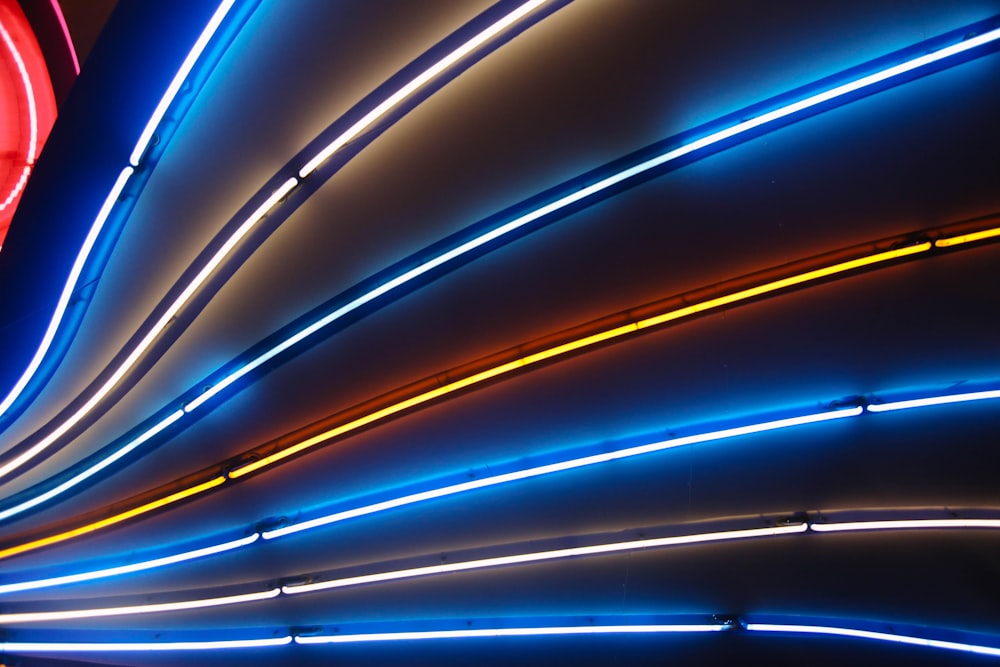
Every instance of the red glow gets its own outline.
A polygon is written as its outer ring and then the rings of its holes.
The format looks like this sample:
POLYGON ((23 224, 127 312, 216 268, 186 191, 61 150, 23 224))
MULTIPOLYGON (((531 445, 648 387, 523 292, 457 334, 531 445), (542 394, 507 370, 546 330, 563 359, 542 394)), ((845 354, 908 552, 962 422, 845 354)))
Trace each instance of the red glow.
POLYGON ((30 173, 55 120, 56 104, 48 71, 40 47, 28 22, 15 0, 0 0, 0 117, 4 118, 0 130, 0 246, 2 244, 30 173))

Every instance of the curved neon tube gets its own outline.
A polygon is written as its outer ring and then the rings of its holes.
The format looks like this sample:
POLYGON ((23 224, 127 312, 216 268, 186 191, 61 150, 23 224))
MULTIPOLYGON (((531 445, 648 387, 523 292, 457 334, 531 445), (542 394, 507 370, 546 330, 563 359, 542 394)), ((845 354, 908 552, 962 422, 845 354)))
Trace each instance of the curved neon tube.
POLYGON ((12 189, 0 204, 0 211, 6 209, 18 196, 26 184, 29 177, 35 161, 38 139, 38 120, 34 90, 23 59, 7 29, 0 22, 0 37, 9 51, 19 73, 25 92, 29 114, 29 144, 27 152, 25 165, 19 178, 12 189))
POLYGON ((59 0, 50 0, 53 12, 59 22, 67 48, 71 58, 76 75, 80 73, 80 65, 77 52, 74 44, 63 12, 60 5, 59 0))
POLYGON ((815 532, 847 532, 855 530, 911 530, 1000 529, 1000 519, 917 519, 895 520, 890 519, 879 521, 824 523, 803 521, 762 528, 722 530, 616 542, 606 542, 567 548, 554 549, 459 561, 428 566, 399 569, 270 588, 241 594, 198 598, 161 603, 32 612, 16 612, 0 614, 0 624, 20 624, 77 619, 148 614, 240 604, 270 599, 283 595, 305 594, 319 591, 501 567, 650 549, 669 548, 697 544, 728 542, 815 532))
POLYGON ((12 653, 63 652, 138 652, 188 650, 207 650, 253 648, 284 646, 292 643, 292 636, 273 638, 230 640, 171 642, 18 642, 0 642, 0 650, 12 653))
POLYGON ((867 411, 876 413, 931 406, 1000 398, 1000 390, 989 390, 991 391, 969 392, 928 397, 884 403, 872 403, 866 406, 867 411))
POLYGON ((280 594, 280 589, 274 588, 261 592, 228 596, 187 600, 176 602, 60 611, 15 613, 0 614, 0 623, 11 624, 69 620, 145 614, 208 608, 220 606, 233 605, 272 599, 280 594))
POLYGON ((232 470, 228 476, 233 479, 252 473, 335 438, 414 407, 540 362, 649 328, 773 292, 860 268, 927 251, 932 247, 929 241, 906 247, 874 254, 755 286, 702 302, 631 322, 543 350, 479 372, 408 398, 291 445, 262 458, 232 470))
MULTIPOLYGON (((598 343, 719 307, 846 272, 925 252, 932 247, 929 241, 840 262, 733 292, 704 301, 639 319, 630 323, 547 348, 451 382, 380 408, 321 433, 285 447, 256 461, 230 471, 219 484, 239 478, 333 439, 411 408, 525 367, 529 365, 588 347, 598 343)), ((0 558, 37 548, 34 541, 23 545, 19 545, 0 550, 0 558)), ((37 503, 32 499, 6 510, 7 516, 37 503)), ((863 409, 859 407, 855 410, 860 413, 863 409)), ((46 541, 38 547, 51 543, 46 541)))
MULTIPOLYGON (((24 372, 0 403, 0 416, 4 415, 22 394, 29 383, 33 379, 50 348, 63 319, 70 300, 76 290, 80 275, 113 208, 135 170, 131 162, 122 169, 92 224, 75 259, 52 316, 39 345, 24 372)), ((222 19, 232 5, 234 0, 224 0, 195 45, 200 55, 217 30, 222 19)), ((190 53, 181 69, 187 68, 179 82, 175 79, 179 89, 194 63, 190 53)), ((169 92, 160 100, 160 106, 169 105, 173 100, 177 91, 169 92)), ((167 107, 158 108, 153 115, 159 114, 157 125, 167 107)), ((0 477, 7 473, 5 465, 0 471, 0 477)), ((149 135, 157 128, 153 125, 149 135)))
POLYGON ((308 161, 298 172, 299 178, 305 178, 315 171, 325 161, 407 98, 429 82, 504 30, 544 4, 547 0, 531 0, 521 5, 468 40, 412 80, 364 116, 308 161))
POLYGON ((369 574, 304 584, 282 586, 282 593, 290 595, 426 576, 577 557, 701 543, 727 541, 801 533, 807 530, 808 524, 803 523, 795 525, 728 531, 610 543, 473 560, 369 574))
POLYGON ((139 572, 189 561, 238 549, 250 545, 260 538, 259 532, 243 538, 171 555, 121 566, 100 569, 66 575, 0 585, 0 594, 58 586, 63 586, 139 572))
MULTIPOLYGON (((316 322, 243 365, 182 406, 185 413, 193 411, 239 379, 347 314, 432 270, 526 225, 666 163, 756 128, 784 119, 822 104, 914 71, 994 41, 1000 37, 1000 27, 897 65, 857 79, 731 126, 623 170, 547 204, 468 241, 392 279, 335 310, 316 322)), ((0 468, 0 478, 6 471, 0 468)))
MULTIPOLYGON (((0 480, 39 455, 53 445, 93 410, 118 384, 159 337, 173 319, 245 236, 293 190, 300 182, 299 178, 291 177, 286 180, 246 219, 205 264, 105 382, 85 401, 83 405, 47 435, 18 455, 0 466, 0 480)), ((525 16, 549 0, 530 0, 496 22, 411 81, 388 100, 391 104, 383 103, 343 134, 323 151, 321 162, 327 159, 364 129, 371 126, 406 98, 486 41, 525 16)), ((149 139, 197 57, 232 5, 234 0, 226 0, 219 9, 193 50, 172 83, 139 141, 131 159, 135 164, 148 146, 149 139)), ((44 352, 36 356, 33 372, 41 362, 44 352)), ((25 375, 22 379, 26 385, 31 376, 25 375)))
POLYGON ((961 651, 966 652, 1000 657, 1000 648, 957 642, 932 639, 907 635, 862 630, 844 627, 794 624, 746 623, 745 630, 752 632, 759 632, 793 634, 828 635, 858 638, 961 651))
POLYGON ((716 623, 712 624, 660 624, 563 626, 426 631, 296 636, 295 643, 305 645, 342 643, 379 642, 436 639, 451 639, 497 637, 552 636, 614 634, 689 633, 717 632, 727 630, 731 627, 725 624, 716 623))

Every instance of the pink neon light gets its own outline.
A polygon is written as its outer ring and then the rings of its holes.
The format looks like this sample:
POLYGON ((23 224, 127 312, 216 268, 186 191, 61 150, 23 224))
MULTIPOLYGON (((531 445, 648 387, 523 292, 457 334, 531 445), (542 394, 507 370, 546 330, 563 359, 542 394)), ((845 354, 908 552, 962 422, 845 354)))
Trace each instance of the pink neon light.
POLYGON ((67 46, 73 62, 76 74, 80 74, 80 65, 73 41, 58 0, 51 0, 52 9, 58 19, 64 35, 67 46))

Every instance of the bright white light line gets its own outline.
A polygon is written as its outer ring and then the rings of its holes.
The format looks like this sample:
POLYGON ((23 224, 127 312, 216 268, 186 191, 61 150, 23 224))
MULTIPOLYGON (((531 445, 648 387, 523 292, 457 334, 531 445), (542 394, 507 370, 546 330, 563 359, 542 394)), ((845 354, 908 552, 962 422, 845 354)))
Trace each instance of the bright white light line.
MULTIPOLYGON (((43 338, 29 364, 16 383, 0 403, 0 415, 4 414, 18 398, 37 371, 50 347, 75 289, 81 272, 112 209, 134 170, 131 164, 122 170, 93 223, 78 253, 43 338)), ((156 125, 151 118, 144 131, 145 139, 141 138, 135 149, 141 156, 156 125)), ((194 62, 190 52, 182 67, 185 76, 178 79, 180 70, 171 85, 179 88, 194 62)), ((208 40, 218 27, 210 22, 195 45, 199 56, 206 44, 198 44, 208 33, 208 40)), ((233 0, 225 0, 211 20, 220 19, 219 13, 225 7, 233 5, 233 0)), ((157 124, 166 109, 158 107, 154 114, 157 124)), ((171 101, 177 92, 170 94, 169 90, 162 99, 159 106, 163 105, 168 95, 171 101)), ((0 469, 0 478, 6 474, 6 469, 0 469)), ((132 161, 137 165, 138 160, 132 161)))
POLYGON ((782 624, 748 623, 745 627, 747 631, 798 634, 816 634, 841 636, 866 639, 954 650, 993 656, 1000 656, 1000 648, 956 642, 930 639, 919 637, 861 630, 849 628, 825 626, 782 624))
MULTIPOLYGON (((185 406, 187 412, 192 411, 240 378, 343 316, 436 268, 535 221, 652 169, 719 142, 817 105, 1000 38, 1000 28, 985 34, 818 94, 719 131, 619 172, 521 216, 458 246, 394 278, 339 308, 246 364, 221 380, 185 406)), ((329 156, 325 149, 300 171, 300 177, 304 177, 329 156)), ((336 141, 329 146, 342 146, 336 141)))
POLYGON ((883 520, 852 522, 826 523, 811 523, 810 528, 817 532, 835 532, 906 529, 912 530, 929 529, 1000 529, 1000 519, 967 519, 953 518, 947 519, 891 520, 883 520))
POLYGON ((57 586, 66 585, 137 572, 179 563, 238 549, 253 543, 259 539, 259 532, 246 537, 194 550, 137 563, 74 574, 0 585, 0 594, 57 586))
POLYGON ((676 447, 719 440, 744 435, 774 430, 792 426, 833 420, 861 415, 861 407, 846 410, 827 412, 783 419, 677 438, 525 469, 417 493, 353 509, 343 511, 262 533, 264 539, 272 539, 350 519, 412 504, 514 481, 664 450, 676 447))
POLYGON ((25 185, 29 176, 36 157, 38 130, 37 110, 33 87, 23 59, 10 35, 4 26, 0 22, 0 34, 12 57, 18 70, 26 95, 29 114, 29 145, 26 157, 26 165, 23 169, 21 175, 12 190, 0 205, 0 211, 4 210, 14 201, 25 185))
POLYGON ((289 595, 426 576, 504 566, 538 562, 575 557, 605 554, 642 549, 658 548, 691 544, 734 540, 781 535, 806 532, 808 525, 803 524, 754 529, 737 530, 610 543, 481 559, 362 575, 306 584, 282 586, 282 592, 289 595))
POLYGON ((110 213, 134 171, 133 167, 127 166, 120 173, 97 215, 72 267, 49 324, 36 352, 18 381, 0 404, 0 415, 6 412, 23 391, 41 364, 50 347, 76 287, 77 282, 92 249, 110 213))
POLYGON ((717 632, 730 629, 726 624, 648 624, 646 625, 566 626, 454 630, 374 633, 315 636, 298 636, 294 638, 297 644, 310 645, 338 643, 379 642, 413 640, 540 636, 573 635, 673 633, 688 633, 717 632))
POLYGON ((282 592, 278 587, 267 591, 238 595, 190 600, 168 603, 56 611, 0 614, 0 623, 13 624, 107 617, 190 610, 260 601, 275 598, 282 592))
POLYGON ((0 478, 5 476, 44 451, 81 420, 113 389, 153 343, 178 312, 245 235, 286 195, 298 184, 297 179, 292 178, 287 180, 259 207, 250 215, 173 302, 138 344, 105 382, 90 397, 79 409, 41 440, 21 454, 0 467, 0 478))
POLYGON ((412 80, 369 112, 306 163, 299 171, 299 178, 305 178, 330 157, 393 108, 427 83, 505 29, 509 27, 529 13, 544 4, 548 0, 532 0, 521 5, 467 41, 412 80))
POLYGON ((286 636, 275 638, 209 641, 165 642, 90 643, 76 642, 0 642, 0 650, 11 653, 62 652, 136 652, 159 651, 253 648, 288 645, 292 643, 292 636, 286 636))
POLYGON ((174 100, 181 87, 197 61, 234 4, 235 0, 223 0, 194 44, 165 92, 146 125, 129 159, 130 165, 137 167, 151 139, 167 110, 174 100))
MULTIPOLYGON (((431 270, 534 221, 651 169, 700 149, 829 100, 858 90, 1000 38, 1000 28, 984 34, 835 88, 717 132, 622 171, 528 213, 440 255, 396 277, 339 308, 231 373, 184 406, 184 412, 192 412, 237 380, 281 353, 365 304, 409 282, 431 270)), ((5 468, 0 468, 0 478, 7 474, 5 468)))
POLYGON ((964 402, 1000 398, 1000 390, 985 391, 937 396, 878 404, 870 404, 865 408, 869 411, 876 413, 883 412, 964 402))
MULTIPOLYGON (((101 471, 116 462, 177 421, 184 415, 183 411, 179 410, 171 414, 112 454, 60 484, 21 503, 10 507, 0 512, 0 521, 7 519, 58 496, 101 471)), ((0 592, 4 587, 0 586, 0 592)))

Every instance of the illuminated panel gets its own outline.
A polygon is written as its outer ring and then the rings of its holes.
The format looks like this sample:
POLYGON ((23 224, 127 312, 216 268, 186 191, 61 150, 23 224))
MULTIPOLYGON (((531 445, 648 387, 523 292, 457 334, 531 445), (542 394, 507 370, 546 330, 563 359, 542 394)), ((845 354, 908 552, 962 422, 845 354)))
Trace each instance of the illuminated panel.
POLYGON ((744 627, 751 632, 761 632, 791 634, 830 635, 866 639, 967 652, 1000 657, 1000 648, 956 642, 931 639, 920 637, 882 632, 878 632, 842 627, 790 624, 748 623, 744 627))

